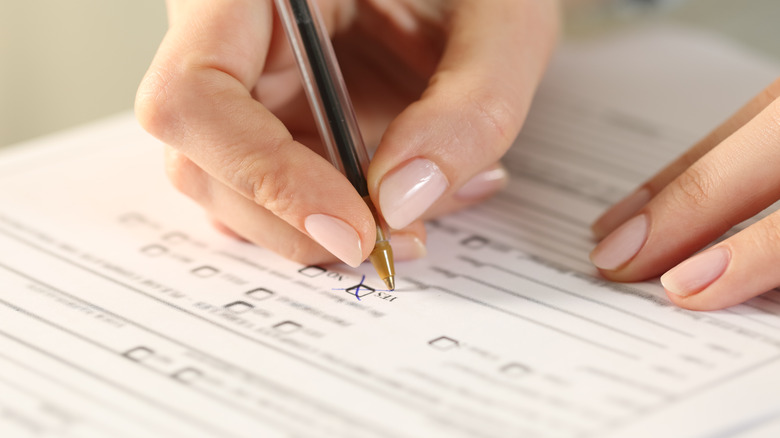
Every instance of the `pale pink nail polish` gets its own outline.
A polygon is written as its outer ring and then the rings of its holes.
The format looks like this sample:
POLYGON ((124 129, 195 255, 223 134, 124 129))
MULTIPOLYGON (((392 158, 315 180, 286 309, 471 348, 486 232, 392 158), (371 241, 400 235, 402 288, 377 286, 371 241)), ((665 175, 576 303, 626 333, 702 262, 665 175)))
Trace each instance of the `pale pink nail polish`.
POLYGON ((456 198, 466 201, 479 200, 487 197, 495 193, 506 185, 508 178, 508 172, 503 167, 499 166, 482 172, 474 176, 461 187, 455 194, 456 198))
POLYGON ((420 238, 415 234, 403 232, 397 232, 392 234, 390 243, 393 249, 394 258, 399 261, 408 260, 412 260, 422 258, 427 255, 427 248, 420 238))
POLYGON ((320 214, 312 214, 305 219, 304 226, 306 230, 312 238, 323 247, 345 263, 353 267, 359 266, 363 260, 362 249, 359 234, 347 223, 337 218, 328 215, 320 214))
POLYGON ((667 291, 682 297, 686 297, 698 293, 707 287, 719 278, 725 271, 728 266, 731 257, 730 252, 726 247, 717 247, 700 253, 684 261, 666 273, 661 278, 661 283, 667 291))
POLYGON ((437 165, 430 160, 419 158, 408 162, 400 168, 393 171, 383 178, 379 190, 379 202, 382 213, 389 226, 396 229, 404 228, 422 215, 444 192, 449 184, 446 178, 437 165))
POLYGON ((593 223, 592 230, 597 240, 602 238, 615 229, 621 224, 640 210, 645 205, 651 200, 651 194, 648 189, 644 188, 631 194, 615 204, 593 223))
POLYGON ((590 258, 594 265, 601 269, 608 270, 615 270, 627 263, 637 254, 644 244, 647 238, 648 234, 649 221, 646 215, 639 215, 627 221, 606 237, 592 252, 590 258))

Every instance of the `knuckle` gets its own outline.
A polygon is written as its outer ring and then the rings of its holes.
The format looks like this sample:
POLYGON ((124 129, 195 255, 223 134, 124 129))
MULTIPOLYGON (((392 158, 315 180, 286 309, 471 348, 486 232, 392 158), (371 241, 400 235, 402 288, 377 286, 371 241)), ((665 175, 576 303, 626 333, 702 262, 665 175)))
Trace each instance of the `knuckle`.
POLYGON ((780 212, 777 212, 768 216, 750 228, 756 228, 756 232, 752 233, 753 243, 755 248, 760 248, 770 256, 780 251, 780 212))
POLYGON ((229 168, 238 169, 235 174, 236 180, 235 184, 243 195, 280 217, 286 217, 292 209, 296 197, 290 175, 286 171, 284 166, 267 165, 263 160, 252 156, 237 158, 238 162, 232 163, 229 168))
POLYGON ((692 166, 676 178, 672 184, 672 193, 676 194, 677 199, 682 205, 702 208, 707 206, 711 195, 717 186, 716 179, 712 174, 701 169, 696 166, 692 166))
POLYGON ((522 114, 502 97, 488 90, 480 90, 471 93, 468 97, 468 105, 471 109, 469 116, 472 120, 471 124, 488 144, 500 144, 506 146, 513 141, 522 122, 522 114))

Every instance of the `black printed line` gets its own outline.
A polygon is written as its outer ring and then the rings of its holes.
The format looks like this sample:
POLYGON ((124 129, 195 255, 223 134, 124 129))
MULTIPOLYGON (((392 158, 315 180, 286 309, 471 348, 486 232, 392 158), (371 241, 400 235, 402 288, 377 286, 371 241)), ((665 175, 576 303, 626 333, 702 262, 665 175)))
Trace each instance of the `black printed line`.
POLYGON ((483 211, 490 210, 490 215, 484 219, 495 225, 491 229, 501 226, 505 230, 502 234, 510 234, 524 240, 528 240, 532 237, 540 237, 545 241, 557 243, 568 249, 573 249, 587 253, 594 245, 582 235, 571 230, 563 229, 554 225, 551 226, 549 217, 540 218, 534 217, 525 211, 510 211, 499 206, 494 206, 492 202, 483 205, 483 211))
MULTIPOLYGON (((758 370, 780 362, 780 355, 776 355, 760 362, 751 364, 741 369, 736 370, 722 377, 704 383, 661 403, 656 404, 635 415, 636 418, 643 417, 650 418, 665 410, 672 410, 677 409, 677 405, 682 402, 693 397, 715 391, 719 387, 758 370)), ((603 430, 588 436, 597 437, 603 436, 607 432, 616 436, 614 426, 609 430, 603 430)), ((622 422, 620 426, 630 424, 627 422, 622 422)))
MULTIPOLYGON (((19 338, 1 329, 0 334, 17 343, 37 352, 78 372, 146 403, 168 413, 182 421, 189 424, 196 424, 202 426, 206 430, 222 434, 224 434, 219 436, 238 436, 229 433, 229 431, 220 429, 206 423, 202 423, 200 418, 188 416, 178 411, 173 410, 168 406, 161 404, 141 393, 137 392, 130 388, 119 385, 117 382, 110 380, 60 356, 56 356, 50 352, 19 338)), ((0 303, 12 309, 23 313, 29 316, 28 312, 9 303, 0 299, 0 303)))
POLYGON ((552 141, 544 133, 536 134, 530 131, 520 133, 520 141, 528 141, 530 147, 523 149, 522 154, 526 154, 532 156, 542 156, 551 158, 566 159, 567 161, 580 164, 583 160, 590 162, 582 166, 589 170, 597 170, 593 167, 598 166, 602 171, 609 170, 614 173, 621 173, 620 177, 624 179, 631 180, 636 179, 636 170, 626 166, 625 161, 615 160, 612 162, 608 161, 603 157, 611 157, 612 155, 597 156, 583 151, 585 148, 574 149, 562 148, 558 142, 552 141))
POLYGON ((664 349, 669 348, 665 345, 660 343, 626 331, 609 325, 604 323, 562 308, 522 294, 468 275, 459 276, 481 285, 491 288, 495 290, 533 303, 572 317, 619 334, 634 340, 642 342, 649 345, 664 349))
MULTIPOLYGON (((341 380, 347 383, 366 390, 372 394, 381 394, 386 398, 406 407, 410 406, 415 400, 390 393, 364 382, 353 380, 325 366, 268 343, 222 325, 216 322, 178 306, 90 268, 79 264, 74 261, 28 241, 4 229, 0 229, 0 233, 25 245, 74 267, 135 293, 141 295, 221 330, 232 334, 253 343, 269 349, 286 357, 294 359, 304 364, 341 380)), ((0 264, 0 266, 5 268, 32 281, 39 281, 32 277, 14 270, 6 265, 0 264)), ((373 432, 383 436, 395 436, 384 430, 376 430, 368 426, 364 426, 373 432)), ((365 424, 361 421, 351 417, 350 422, 354 424, 365 424)), ((418 404, 418 410, 425 406, 418 404)), ((59 290, 53 286, 52 289, 59 290)))
MULTIPOLYGON (((635 144, 638 137, 647 140, 647 135, 637 135, 636 130, 629 130, 615 123, 615 115, 626 115, 625 111, 615 109, 610 102, 595 100, 593 96, 575 96, 577 90, 541 89, 535 102, 539 103, 529 114, 529 121, 525 124, 531 127, 539 127, 553 133, 572 132, 579 133, 574 138, 591 140, 589 149, 596 153, 621 151, 626 148, 611 148, 599 149, 603 145, 617 145, 635 144), (618 126, 622 128, 618 133, 613 129, 602 129, 603 124, 612 127, 618 126)), ((641 163, 648 159, 659 160, 660 164, 672 155, 680 152, 679 145, 695 139, 699 134, 672 126, 667 125, 654 137, 659 145, 663 145, 667 147, 633 149, 634 156, 626 155, 641 163)), ((636 118, 635 114, 627 117, 636 118)))
MULTIPOLYGON (((22 363, 9 356, 0 353, 0 359, 16 365, 37 376, 44 379, 49 383, 67 389, 70 393, 80 395, 81 397, 89 399, 97 404, 106 406, 110 405, 113 413, 120 413, 124 416, 128 417, 132 416, 126 411, 122 412, 122 406, 112 405, 105 401, 96 399, 91 395, 77 389, 38 371, 32 364, 26 363, 22 363)), ((61 403, 53 401, 45 395, 41 394, 19 384, 15 381, 7 379, 0 375, 0 382, 21 392, 25 393, 29 396, 35 398, 40 404, 44 404, 50 406, 61 406, 61 403)), ((93 417, 88 417, 88 425, 99 427, 103 433, 110 432, 112 437, 121 436, 131 438, 133 435, 126 435, 123 431, 113 428, 93 417)), ((132 420, 137 423, 142 422, 142 419, 136 417, 132 420)), ((0 336, 6 337, 6 334, 0 330, 0 336)), ((65 406, 63 409, 68 412, 69 407, 65 406)), ((78 418, 83 421, 83 416, 78 418)))
MULTIPOLYGON (((567 252, 558 245, 554 246, 547 243, 543 239, 537 240, 527 236, 519 235, 513 230, 505 227, 502 236, 507 237, 511 237, 515 240, 512 244, 512 248, 517 250, 522 253, 538 255, 540 250, 559 256, 571 261, 576 262, 582 266, 591 266, 583 261, 581 256, 575 255, 567 252)), ((480 216, 477 210, 473 211, 464 211, 460 212, 450 220, 457 220, 459 217, 465 225, 462 228, 476 234, 480 234, 482 229, 490 229, 498 232, 499 227, 493 222, 490 226, 480 227, 479 222, 483 223, 488 220, 480 216)))
POLYGON ((500 193, 494 198, 510 206, 515 205, 520 205, 524 206, 530 210, 566 223, 567 223, 577 229, 589 226, 589 223, 579 217, 565 215, 545 205, 528 198, 525 198, 507 191, 505 191, 500 193))
MULTIPOLYGON (((758 299, 768 301, 766 302, 772 303, 778 305, 780 305, 780 300, 776 297, 770 295, 777 295, 775 294, 769 294, 773 291, 771 291, 757 297, 758 299)), ((772 313, 777 315, 777 313, 772 312, 772 313)))
MULTIPOLYGON (((208 358, 214 362, 240 371, 251 377, 256 381, 262 382, 266 388, 288 397, 295 398, 301 403, 332 416, 336 416, 354 425, 359 425, 380 434, 373 426, 364 424, 359 418, 345 416, 343 412, 338 412, 305 397, 289 388, 280 387, 262 376, 223 361, 199 349, 169 337, 126 318, 92 304, 47 283, 41 281, 0 263, 0 267, 25 279, 55 291, 71 300, 86 304, 139 329, 159 337, 167 341, 208 358)), ((73 333, 62 327, 34 315, 14 305, 18 310, 32 317, 94 345, 113 353, 117 353, 80 335, 73 333)), ((250 415, 256 415, 253 410, 250 415)), ((12 304, 5 302, 7 306, 12 304)), ((0 303, 4 302, 1 298, 0 303)))
POLYGON ((494 205, 495 210, 501 210, 511 214, 526 216, 530 220, 541 225, 546 225, 557 232, 561 232, 579 241, 591 241, 592 237, 588 230, 588 223, 580 218, 576 219, 566 216, 564 212, 559 212, 549 208, 543 208, 531 200, 514 195, 508 192, 501 192, 489 201, 489 205, 494 205))
POLYGON ((589 345, 621 356, 630 359, 639 360, 638 356, 631 353, 602 344, 576 334, 545 323, 535 319, 486 302, 477 299, 471 296, 439 286, 431 286, 432 289, 436 289, 448 294, 471 302, 481 306, 533 324, 547 329, 570 338, 577 340, 589 345))
MULTIPOLYGON (((739 312, 729 308, 722 310, 723 312, 738 316, 753 322, 776 330, 780 330, 780 327, 777 326, 753 317, 754 316, 739 312)), ((762 313, 774 316, 777 316, 772 313, 750 304, 744 303, 742 304, 746 307, 749 307, 762 312, 762 313)))
POLYGON ((593 298, 578 294, 572 291, 556 286, 552 284, 494 264, 486 264, 466 256, 459 256, 458 258, 466 262, 476 265, 486 266, 528 281, 589 302, 602 306, 609 309, 626 315, 664 329, 679 335, 691 338, 694 336, 691 334, 673 327, 661 323, 657 321, 626 310, 623 308, 609 304, 593 298))

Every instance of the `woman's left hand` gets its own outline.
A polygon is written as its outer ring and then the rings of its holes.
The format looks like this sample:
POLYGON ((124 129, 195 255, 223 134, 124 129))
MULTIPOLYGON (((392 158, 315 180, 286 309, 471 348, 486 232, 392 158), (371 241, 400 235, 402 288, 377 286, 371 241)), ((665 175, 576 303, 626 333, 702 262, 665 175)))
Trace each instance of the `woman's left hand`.
POLYGON ((780 78, 752 100, 727 121, 630 195, 615 205, 593 224, 593 232, 601 241, 591 254, 591 260, 607 279, 619 281, 639 281, 659 275, 670 299, 681 307, 697 310, 715 310, 738 304, 780 285, 780 211, 773 213, 731 237, 695 255, 691 255, 717 239, 733 226, 757 214, 780 198, 780 78))

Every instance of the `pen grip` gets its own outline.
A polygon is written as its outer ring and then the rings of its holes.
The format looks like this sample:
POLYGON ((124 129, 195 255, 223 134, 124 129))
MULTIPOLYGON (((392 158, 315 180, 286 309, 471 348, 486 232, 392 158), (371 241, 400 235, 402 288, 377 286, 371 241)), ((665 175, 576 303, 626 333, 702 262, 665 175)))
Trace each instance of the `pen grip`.
POLYGON ((309 0, 275 0, 276 6, 288 37, 302 76, 302 82, 314 116, 321 137, 327 149, 330 161, 346 176, 361 196, 368 196, 366 176, 369 159, 356 118, 331 42, 316 4, 309 0))

